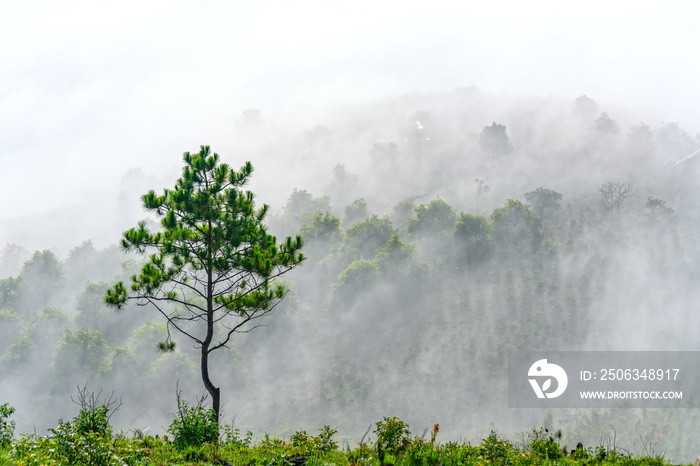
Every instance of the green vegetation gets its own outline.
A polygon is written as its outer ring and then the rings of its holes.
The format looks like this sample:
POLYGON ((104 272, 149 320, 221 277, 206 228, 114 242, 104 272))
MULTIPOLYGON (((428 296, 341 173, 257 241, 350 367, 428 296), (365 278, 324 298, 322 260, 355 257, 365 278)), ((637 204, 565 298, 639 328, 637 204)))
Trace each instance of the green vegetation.
POLYGON ((219 426, 217 420, 216 413, 211 409, 208 410, 200 405, 196 406, 189 406, 185 400, 178 400, 178 410, 177 414, 169 426, 168 431, 173 437, 173 444, 180 449, 199 446, 205 443, 217 443, 219 435, 219 426))
POLYGON ((199 153, 183 155, 185 167, 173 190, 166 190, 160 197, 152 190, 142 197, 144 208, 161 219, 161 229, 151 233, 144 222, 124 233, 121 245, 124 250, 145 254, 148 250, 153 252, 139 274, 132 277, 129 291, 121 281, 106 291, 105 303, 118 311, 123 309, 129 300, 151 307, 160 313, 167 323, 168 338, 158 346, 162 351, 174 351, 175 343, 170 337, 170 331, 177 332, 189 339, 200 352, 201 379, 211 397, 216 423, 220 414, 220 390, 211 379, 209 360, 212 353, 227 347, 234 334, 253 330, 286 293, 286 288, 274 281, 303 261, 301 237, 287 237, 285 242, 278 244, 276 238, 268 233, 263 221, 268 209, 266 205, 256 211, 252 191, 242 191, 254 169, 249 161, 237 172, 219 161, 219 156, 203 145, 199 153))
MULTIPOLYGON (((402 229, 387 216, 373 215, 346 228, 330 213, 318 214, 300 227, 313 260, 303 269, 311 274, 324 270, 322 279, 306 285, 302 278, 289 288, 293 293, 279 309, 281 316, 255 339, 245 335, 216 362, 225 372, 247 378, 246 361, 261 362, 255 355, 283 341, 290 358, 278 352, 264 364, 279 364, 259 383, 275 383, 288 364, 303 371, 307 363, 303 357, 293 366, 295 340, 287 338, 289 328, 301 323, 317 330, 303 342, 327 362, 319 374, 319 386, 299 385, 285 375, 285 389, 276 393, 282 397, 293 396, 298 407, 314 407, 303 422, 318 426, 326 409, 350 415, 364 409, 392 409, 392 399, 407 399, 416 418, 421 415, 423 387, 441 395, 435 406, 435 418, 443 419, 451 404, 469 408, 488 398, 504 367, 506 352, 540 345, 544 336, 554 348, 580 344, 591 328, 591 297, 610 292, 603 279, 616 269, 588 249, 608 247, 620 232, 609 216, 582 213, 561 208, 562 195, 542 187, 524 194, 533 206, 511 199, 485 216, 456 211, 449 203, 437 198, 417 205, 405 200, 393 206, 404 220, 402 229), (413 375, 423 347, 434 352, 428 373, 413 375), (561 270, 560 263, 568 257, 585 257, 578 267, 561 270), (371 360, 376 370, 367 371, 357 360, 371 360), (338 335, 330 346, 322 337, 328 334, 338 335), (314 308, 333 310, 314 314, 314 308)), ((112 390, 125 378, 143 382, 118 389, 139 412, 150 407, 140 393, 170 391, 177 381, 197 378, 196 352, 182 344, 172 353, 158 354, 156 342, 168 338, 167 322, 153 323, 127 305, 122 310, 130 316, 107 314, 100 297, 107 285, 89 282, 75 292, 77 312, 69 314, 57 307, 60 295, 52 295, 44 308, 24 313, 18 303, 27 301, 19 290, 8 294, 8 306, 0 314, 8 340, 0 360, 7 381, 29 380, 29 367, 48 383, 27 385, 41 417, 23 419, 22 430, 35 423, 46 426, 63 414, 53 400, 61 399, 79 378, 112 390)), ((690 438, 700 424, 695 414, 625 410, 588 414, 563 420, 566 432, 577 441, 598 442, 612 424, 621 445, 630 445, 631 451, 661 451, 673 458, 686 458, 696 452, 690 438)), ((671 207, 652 197, 638 214, 637 246, 664 254, 666 268, 680 251, 668 250, 674 228, 671 207)), ((174 420, 168 431, 175 449, 191 449, 201 441, 213 439, 210 411, 182 405, 188 415, 174 420)), ((71 283, 82 269, 71 268, 111 252, 80 248, 64 262, 46 261, 49 282, 59 269, 71 283)), ((281 431, 298 421, 278 403, 279 421, 263 423, 265 429, 281 431)), ((413 455, 438 455, 438 450, 407 438, 399 447, 413 455)), ((392 436, 390 419, 385 419, 385 431, 378 430, 382 455, 400 455, 384 438, 392 436)), ((225 441, 253 448, 252 438, 230 429, 225 441)), ((253 405, 267 400, 241 383, 232 390, 251 398, 253 405)), ((144 267, 142 262, 126 261, 122 275, 126 277, 144 267)), ((345 432, 362 430, 363 419, 346 423, 345 432)), ((80 428, 81 422, 75 421, 61 430, 63 436, 80 428)), ((8 289, 25 279, 21 276, 1 281, 8 289)), ((51 256, 45 252, 28 259, 29 265, 51 256)), ((167 398, 158 408, 161 414, 173 409, 167 398)), ((133 416, 118 423, 122 428, 134 420, 133 416)), ((482 419, 474 430, 487 423, 482 419)), ((361 447, 352 454, 363 455, 361 447)), ((191 384, 188 391, 201 389, 191 384)))
POLYGON ((15 410, 14 408, 7 403, 4 403, 0 408, 0 447, 8 447, 11 443, 13 438, 15 426, 15 422, 10 420, 10 416, 11 417, 15 410))
MULTIPOLYGON (((344 451, 339 448, 335 430, 325 425, 316 436, 298 430, 287 440, 267 434, 254 444, 251 431, 242 436, 239 430, 226 426, 222 436, 213 410, 205 410, 200 406, 191 409, 182 401, 178 415, 169 428, 173 440, 166 436, 145 436, 139 430, 129 437, 122 433, 114 435, 108 422, 110 406, 104 404, 85 408, 70 422, 60 421, 48 437, 26 436, 0 444, 0 464, 45 466, 52 465, 120 466, 125 465, 203 465, 212 464, 284 466, 295 465, 419 465, 423 466, 442 465, 593 465, 658 466, 669 464, 661 456, 637 456, 599 446, 585 448, 581 445, 571 449, 561 445, 545 428, 531 431, 526 442, 516 444, 492 432, 477 445, 466 442, 437 443, 439 425, 435 424, 428 439, 412 435, 407 423, 396 417, 385 418, 375 424, 376 441, 362 439, 353 449, 346 442, 344 451)), ((10 415, 13 411, 3 404, 0 413, 10 415)))
MULTIPOLYGON (((172 423, 168 441, 149 439, 149 459, 187 452, 192 461, 235 446, 253 462, 302 454, 318 435, 292 434, 296 429, 330 424, 353 445, 370 422, 390 413, 417 425, 441 421, 440 440, 470 437, 481 448, 428 442, 410 435, 397 446, 401 424, 387 417, 372 435, 376 439, 351 451, 329 450, 322 461, 355 463, 404 462, 443 464, 514 453, 565 461, 558 444, 604 445, 607 452, 619 444, 634 453, 685 461, 696 457, 700 420, 693 410, 658 411, 629 408, 568 414, 558 411, 552 422, 564 430, 562 442, 518 442, 512 449, 499 438, 481 442, 489 430, 509 433, 540 423, 542 410, 511 410, 507 407, 507 354, 533 350, 697 350, 697 297, 700 257, 698 156, 690 157, 700 143, 675 124, 624 126, 639 119, 611 112, 607 116, 589 97, 550 106, 543 102, 491 105, 483 93, 461 92, 405 97, 360 116, 352 112, 304 135, 271 134, 263 139, 274 144, 268 164, 257 150, 245 151, 266 169, 260 195, 277 202, 260 225, 265 208, 254 207, 243 187, 224 195, 233 176, 208 151, 190 155, 176 189, 146 195, 147 213, 132 211, 125 226, 147 218, 125 238, 134 250, 125 256, 117 244, 98 251, 90 241, 61 245, 68 257, 6 245, 0 260, 0 371, 3 393, 19 412, 16 431, 45 433, 60 418, 69 418, 65 401, 77 382, 116 392, 129 408, 114 415, 114 428, 163 434, 172 423), (273 236, 304 239, 305 264, 273 284, 270 276, 247 277, 225 290, 226 268, 238 259, 254 270, 273 266, 273 236), (192 405, 193 421, 168 416, 179 407, 172 395, 178 381, 191 400, 205 388, 221 388, 221 419, 233 419, 257 438, 229 427, 216 447, 197 444, 212 437, 210 411, 192 405), (208 276, 208 245, 197 241, 208 231, 225 248, 211 269, 219 274, 221 320, 214 319, 207 363, 212 386, 202 387, 202 358, 209 327, 208 276), (264 328, 227 339, 251 313, 226 297, 242 295, 250 305, 253 282, 269 287, 276 318, 255 322, 264 328), (117 314, 103 303, 107 288, 118 281, 134 300, 114 299, 123 306, 117 314), (246 244, 245 236, 261 241, 238 256, 229 247, 246 244), (245 214, 233 226, 223 205, 245 214), (162 317, 143 306, 149 298, 161 305, 162 317), (220 224, 212 228, 193 219, 199 214, 220 224), (286 440, 256 437, 263 431, 278 433, 286 440), (211 191, 197 189, 202 179, 212 180, 211 191), (278 456, 262 455, 263 448, 278 449, 278 456)), ((242 183, 250 169, 247 163, 234 177, 242 183)), ((112 443, 142 441, 112 434, 112 443)), ((144 192, 140 188, 124 194, 134 198, 144 192)))

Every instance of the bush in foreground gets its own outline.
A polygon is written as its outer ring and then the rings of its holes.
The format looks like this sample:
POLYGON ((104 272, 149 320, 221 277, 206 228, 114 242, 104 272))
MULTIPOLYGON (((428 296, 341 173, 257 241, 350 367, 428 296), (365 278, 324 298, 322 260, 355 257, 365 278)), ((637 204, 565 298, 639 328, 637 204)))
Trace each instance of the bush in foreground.
POLYGON ((0 447, 9 447, 12 441, 14 434, 15 422, 10 420, 10 418, 15 410, 14 408, 7 403, 4 403, 0 408, 0 447))
POLYGON ((333 438, 337 431, 325 425, 317 435, 311 435, 304 431, 296 431, 288 441, 266 434, 262 440, 254 445, 251 431, 242 436, 238 429, 224 428, 224 437, 214 436, 210 425, 211 413, 205 410, 189 409, 170 426, 173 435, 180 435, 179 440, 171 442, 167 436, 143 436, 139 431, 131 440, 120 434, 114 436, 100 409, 93 413, 80 412, 71 422, 60 422, 49 437, 25 436, 0 449, 0 464, 48 466, 55 465, 203 465, 208 464, 254 466, 300 466, 304 465, 377 466, 395 465, 400 466, 504 465, 523 466, 546 465, 588 465, 662 466, 670 464, 660 457, 636 457, 600 447, 585 449, 581 447, 569 452, 551 437, 533 436, 527 445, 516 445, 492 432, 477 445, 461 442, 436 443, 439 425, 434 426, 428 439, 411 435, 408 424, 397 418, 385 418, 375 424, 376 441, 366 442, 364 438, 353 450, 348 445, 343 452, 333 438), (91 420, 89 424, 100 428, 86 428, 86 419, 91 420), (189 434, 183 436, 183 429, 192 429, 189 434))

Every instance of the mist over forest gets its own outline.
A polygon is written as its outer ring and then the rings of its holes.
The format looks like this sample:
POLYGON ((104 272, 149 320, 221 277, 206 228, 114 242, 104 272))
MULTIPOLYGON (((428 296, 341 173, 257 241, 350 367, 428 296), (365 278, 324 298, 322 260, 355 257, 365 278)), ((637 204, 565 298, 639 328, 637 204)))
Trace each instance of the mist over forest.
MULTIPOLYGON (((601 413, 507 409, 507 354, 513 351, 650 350, 699 350, 700 254, 700 132, 695 128, 632 108, 597 102, 595 96, 545 97, 496 94, 472 87, 399 95, 331 107, 305 128, 257 108, 243 109, 230 126, 230 139, 210 148, 235 169, 250 160, 255 168, 249 189, 271 209, 264 222, 278 239, 301 234, 307 261, 283 277, 290 291, 259 329, 236 336, 230 348, 212 354, 212 379, 222 389, 223 421, 259 435, 269 432, 287 436, 296 430, 330 425, 356 443, 369 425, 385 416, 399 416, 419 432, 439 422, 446 438, 471 438, 495 429, 511 434, 544 424, 561 427, 571 441, 598 442, 616 428, 617 443, 640 450, 640 438, 677 459, 697 456, 697 410, 610 410, 601 413)), ((125 164, 120 183, 109 193, 41 216, 41 231, 35 231, 40 215, 3 220, 0 240, 0 399, 17 407, 18 432, 45 431, 78 410, 70 401, 78 385, 117 395, 124 403, 112 420, 119 429, 163 431, 176 407, 176 383, 192 401, 202 393, 197 352, 189 341, 174 333, 175 352, 159 353, 157 343, 168 338, 164 321, 149 307, 129 306, 119 314, 103 305, 106 288, 139 272, 145 258, 118 248, 121 233, 143 219, 158 229, 157 219, 146 217, 139 198, 151 189, 171 188, 182 167, 181 152, 200 150, 196 145, 171 154, 167 168, 157 173, 125 164)))

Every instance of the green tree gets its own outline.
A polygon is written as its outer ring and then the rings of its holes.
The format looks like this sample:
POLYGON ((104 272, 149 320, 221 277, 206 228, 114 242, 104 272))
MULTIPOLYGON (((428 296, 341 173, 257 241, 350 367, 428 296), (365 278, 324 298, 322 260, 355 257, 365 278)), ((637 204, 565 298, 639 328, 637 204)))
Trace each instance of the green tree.
POLYGON ((541 187, 539 187, 535 190, 524 194, 527 201, 532 207, 532 209, 540 218, 545 219, 552 218, 558 214, 561 208, 560 202, 562 198, 562 194, 552 190, 541 187))
POLYGON ((69 375, 71 379, 84 376, 95 377, 104 358, 109 354, 110 350, 106 343, 102 334, 98 331, 87 328, 82 328, 75 330, 66 330, 63 336, 56 345, 51 363, 54 373, 64 376, 69 375))
POLYGON ((574 103, 574 116, 578 119, 582 121, 589 122, 593 119, 598 112, 600 107, 596 101, 585 95, 582 95, 577 98, 574 103))
POLYGON ((28 332, 32 335, 33 340, 40 346, 42 350, 49 350, 54 346, 70 323, 70 319, 62 309, 52 306, 47 306, 40 312, 32 312, 32 319, 28 328, 28 332))
POLYGON ((14 243, 7 243, 0 254, 0 278, 8 277, 14 275, 19 272, 21 266, 24 261, 29 258, 29 252, 21 246, 14 243))
POLYGON ((651 146, 652 134, 649 125, 639 121, 639 123, 630 127, 630 131, 628 135, 628 140, 631 146, 634 150, 647 152, 651 146))
POLYGON ((67 258, 64 263, 65 273, 73 283, 80 284, 87 282, 90 275, 95 266, 98 254, 91 240, 81 242, 80 246, 72 248, 67 258))
POLYGON ((2 404, 0 407, 0 447, 7 448, 11 446, 13 439, 15 425, 15 421, 10 421, 9 419, 16 409, 7 403, 2 404))
POLYGON ((346 268, 339 276, 337 281, 333 285, 332 296, 332 300, 335 304, 352 302, 358 297, 374 287, 379 279, 379 271, 375 262, 362 259, 355 261, 346 268))
POLYGON ((494 123, 490 126, 485 126, 479 137, 479 145, 482 150, 493 157, 497 157, 510 154, 512 150, 512 146, 506 132, 506 126, 494 123))
POLYGON ((315 249, 318 254, 319 259, 323 258, 328 252, 332 248, 340 244, 343 239, 342 231, 340 227, 340 220, 326 211, 325 215, 320 214, 316 216, 311 224, 305 224, 301 226, 299 232, 306 246, 315 249))
POLYGON ((427 204, 416 207, 416 219, 410 219, 407 231, 410 236, 420 236, 428 234, 431 235, 451 232, 455 224, 456 214, 450 205, 440 199, 436 199, 427 204))
POLYGON ((416 208, 413 201, 407 199, 399 202, 393 206, 390 218, 395 226, 400 230, 404 230, 408 227, 410 220, 414 217, 416 208))
POLYGON ((398 234, 394 234, 385 245, 380 248, 373 262, 376 264, 377 268, 385 281, 394 281, 402 291, 395 297, 400 301, 417 303, 427 285, 427 279, 430 272, 427 264, 419 259, 419 255, 415 244, 400 242, 398 234))
POLYGON ((7 310, 0 310, 0 353, 4 352, 16 336, 21 332, 23 325, 23 320, 19 315, 7 310))
MULTIPOLYGON (((148 230, 144 222, 124 233, 121 246, 127 251, 134 250, 142 254, 149 250, 155 251, 138 275, 133 276, 129 291, 121 281, 107 291, 105 302, 119 310, 130 300, 153 307, 165 318, 169 332, 173 329, 193 341, 200 352, 200 367, 203 384, 211 397, 217 421, 220 415, 220 389, 211 381, 209 363, 211 352, 227 347, 234 333, 251 330, 260 325, 261 319, 272 311, 275 305, 286 294, 285 286, 274 284, 274 279, 289 271, 303 261, 301 237, 289 238, 279 245, 274 236, 268 234, 263 221, 269 206, 256 210, 252 192, 241 190, 254 170, 249 161, 237 172, 219 161, 219 156, 203 145, 199 153, 183 155, 185 167, 173 190, 167 190, 160 196, 151 190, 142 197, 144 207, 161 218, 162 230, 154 233, 148 230)), ((164 350, 174 350, 174 344, 169 333, 168 338, 159 346, 164 350)))
POLYGON ((455 226, 454 237, 457 249, 455 252, 455 259, 459 262, 463 261, 470 265, 479 263, 486 259, 492 250, 491 226, 486 218, 480 215, 474 215, 462 213, 456 222, 455 226))
POLYGON ((113 312, 105 303, 104 298, 106 290, 109 288, 109 284, 102 282, 96 283, 88 282, 83 291, 76 295, 75 307, 77 312, 75 320, 81 324, 95 330, 99 330, 103 334, 110 345, 124 344, 125 340, 129 334, 143 322, 143 317, 136 317, 133 307, 124 310, 129 314, 130 318, 122 319, 113 312))
POLYGON ((482 179, 477 179, 479 178, 475 179, 476 187, 476 208, 477 214, 479 211, 479 202, 482 195, 489 192, 490 190, 490 186, 486 185, 484 180, 482 179))
POLYGON ((63 271, 60 263, 53 253, 47 249, 43 251, 35 251, 31 258, 23 265, 21 272, 18 278, 16 299, 20 311, 25 314, 42 309, 49 303, 61 286, 63 277, 63 271))
POLYGON ((540 218, 526 205, 517 200, 509 199, 503 207, 494 210, 491 216, 493 224, 494 239, 500 248, 518 251, 531 251, 536 249, 542 241, 543 237, 540 218))
MULTIPOLYGON (((8 369, 19 369, 23 366, 32 362, 42 354, 49 353, 54 347, 71 320, 61 309, 49 305, 40 312, 32 312, 30 321, 26 324, 18 315, 5 311, 0 311, 0 336, 7 335, 0 347, 4 352, 0 361, 8 369)), ((35 365, 33 372, 37 372, 41 370, 35 365)))
POLYGON ((144 373, 148 371, 152 363, 159 358, 159 354, 157 351, 159 342, 167 339, 168 331, 166 322, 158 322, 146 321, 145 323, 133 331, 127 343, 127 349, 133 354, 139 354, 137 369, 144 373))
POLYGON ((364 220, 369 217, 368 204, 364 198, 358 198, 344 208, 344 213, 345 215, 343 223, 346 228, 356 224, 356 223, 364 220))
POLYGON ((388 217, 378 218, 375 214, 372 217, 356 224, 346 231, 345 246, 358 250, 363 258, 370 259, 374 257, 380 248, 386 244, 397 231, 388 217))
POLYGON ((614 135, 619 133, 620 129, 614 120, 608 116, 607 112, 603 112, 600 116, 593 121, 592 126, 592 130, 596 133, 603 135, 614 135))
POLYGON ((99 367, 98 376, 102 379, 114 380, 120 375, 128 373, 133 373, 133 368, 139 364, 139 359, 127 348, 116 347, 110 355, 104 358, 99 367))
POLYGON ((330 204, 330 196, 325 196, 316 198, 306 190, 299 190, 295 188, 289 197, 285 208, 284 219, 287 224, 290 231, 296 231, 303 223, 312 223, 314 218, 320 214, 332 211, 330 204))
POLYGON ((347 170, 344 164, 338 163, 333 170, 333 178, 331 184, 326 189, 326 191, 335 202, 342 205, 348 203, 353 198, 353 194, 356 190, 358 177, 347 170))
POLYGON ((30 361, 36 350, 37 346, 29 332, 26 332, 15 340, 5 351, 0 359, 0 367, 5 371, 19 368, 30 361))
POLYGON ((674 160, 681 159, 691 154, 697 149, 697 145, 691 136, 684 130, 680 126, 678 122, 667 122, 653 132, 654 139, 656 143, 657 150, 664 154, 671 155, 674 160))
POLYGON ((11 310, 15 312, 19 312, 17 305, 17 301, 19 284, 19 279, 12 277, 8 277, 0 281, 0 308, 11 310))
POLYGON ((667 206, 666 202, 653 196, 649 196, 645 204, 646 214, 645 214, 649 219, 652 226, 654 226, 659 218, 664 217, 668 217, 672 216, 674 212, 673 209, 667 206))

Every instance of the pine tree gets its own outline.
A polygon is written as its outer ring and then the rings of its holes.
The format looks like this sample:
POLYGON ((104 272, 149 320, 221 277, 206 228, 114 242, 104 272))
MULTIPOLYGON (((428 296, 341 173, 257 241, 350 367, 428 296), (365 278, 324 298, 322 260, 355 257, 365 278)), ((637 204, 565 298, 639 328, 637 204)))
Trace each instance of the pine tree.
POLYGON ((210 152, 209 146, 202 146, 200 152, 195 154, 185 153, 183 171, 173 190, 166 190, 159 196, 152 190, 142 197, 144 207, 161 219, 161 231, 150 232, 144 222, 124 233, 121 244, 124 251, 153 252, 139 274, 134 276, 129 291, 121 281, 107 291, 105 299, 107 304, 119 310, 130 300, 155 308, 167 321, 168 339, 159 345, 162 351, 175 349, 169 333, 174 330, 192 340, 200 351, 201 380, 212 399, 212 406, 218 422, 220 414, 220 390, 210 378, 209 359, 211 353, 227 346, 235 333, 246 332, 260 325, 261 319, 269 314, 287 291, 283 285, 274 283, 274 279, 289 271, 305 259, 300 252, 302 241, 300 237, 290 238, 279 244, 274 236, 269 235, 263 221, 269 206, 255 210, 253 193, 242 190, 253 170, 251 163, 246 161, 238 173, 219 161, 218 154, 210 152))

